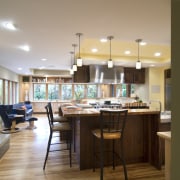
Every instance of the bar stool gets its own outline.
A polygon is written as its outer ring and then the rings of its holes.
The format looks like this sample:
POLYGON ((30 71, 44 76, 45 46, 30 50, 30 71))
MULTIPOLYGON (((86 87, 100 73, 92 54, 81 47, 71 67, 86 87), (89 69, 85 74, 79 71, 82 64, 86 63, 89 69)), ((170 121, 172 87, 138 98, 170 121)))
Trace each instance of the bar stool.
POLYGON ((92 130, 93 140, 93 156, 94 160, 93 167, 93 171, 95 171, 95 164, 98 157, 100 158, 100 180, 103 180, 103 172, 104 162, 105 156, 106 158, 105 153, 111 152, 112 154, 112 161, 113 169, 115 169, 115 156, 119 158, 116 159, 120 159, 122 163, 124 171, 124 174, 125 180, 128 180, 126 165, 125 161, 123 145, 124 131, 127 114, 128 110, 116 109, 101 109, 100 112, 99 121, 100 119, 100 128, 98 129, 92 130), (112 146, 110 150, 108 145, 108 150, 105 148, 107 148, 107 144, 105 144, 105 141, 112 141, 112 146), (97 150, 96 141, 97 140, 99 140, 100 144, 100 151, 97 150), (116 145, 116 149, 115 146, 115 142, 119 143, 119 146, 116 145), (117 153, 117 147, 119 147, 120 147, 120 151, 119 149, 117 153))
POLYGON ((71 153, 71 148, 72 130, 71 125, 68 123, 62 122, 64 123, 57 123, 55 124, 52 118, 51 119, 52 115, 50 111, 50 110, 49 102, 45 107, 49 123, 50 131, 50 133, 47 148, 46 154, 43 167, 43 170, 45 170, 46 164, 48 158, 49 152, 58 151, 68 150, 69 152, 69 159, 70 167, 72 166, 71 153), (58 145, 56 144, 64 145, 62 144, 66 144, 65 148, 59 147, 59 149, 57 149, 51 150, 50 147, 52 145, 58 145), (58 142, 52 143, 52 138, 55 138, 58 137, 58 142), (55 132, 56 133, 60 134, 58 136, 54 136, 55 132), (63 134, 63 139, 61 139, 61 137, 63 134))
POLYGON ((66 118, 62 116, 58 115, 55 116, 52 109, 52 105, 51 102, 48 102, 49 109, 51 118, 53 121, 54 122, 66 122, 70 121, 66 118))

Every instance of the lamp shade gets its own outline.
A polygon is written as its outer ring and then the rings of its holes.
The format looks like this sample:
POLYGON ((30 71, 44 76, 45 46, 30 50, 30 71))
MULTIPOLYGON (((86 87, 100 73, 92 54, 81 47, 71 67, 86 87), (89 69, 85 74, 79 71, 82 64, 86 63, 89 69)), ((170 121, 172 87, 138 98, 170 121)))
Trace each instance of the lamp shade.
POLYGON ((112 60, 108 60, 108 68, 112 68, 113 66, 113 61, 112 60))
POLYGON ((70 75, 73 75, 74 73, 73 69, 70 69, 70 75))
POLYGON ((77 60, 77 66, 81 67, 82 65, 82 59, 79 57, 77 60))
POLYGON ((75 64, 73 64, 73 71, 77 71, 77 65, 75 64))
POLYGON ((141 62, 138 60, 136 63, 136 69, 141 69, 141 62))

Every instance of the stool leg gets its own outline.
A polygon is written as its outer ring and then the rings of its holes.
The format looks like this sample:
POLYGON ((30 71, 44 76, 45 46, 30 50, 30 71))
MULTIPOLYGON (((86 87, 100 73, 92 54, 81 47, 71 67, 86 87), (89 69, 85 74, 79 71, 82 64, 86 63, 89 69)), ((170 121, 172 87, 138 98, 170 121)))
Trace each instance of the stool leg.
POLYGON ((101 138, 101 142, 100 153, 100 157, 101 155, 100 160, 100 180, 103 180, 103 175, 104 161, 104 142, 103 138, 101 138))
POLYGON ((113 171, 115 168, 115 161, 114 163, 115 159, 115 156, 114 158, 115 154, 115 147, 114 149, 115 144, 115 140, 113 140, 112 144, 113 142, 113 148, 112 152, 113 158, 113 171))
POLYGON ((95 172, 95 165, 96 159, 95 146, 95 136, 93 136, 93 172, 95 172))
POLYGON ((126 165, 124 157, 123 145, 122 140, 120 144, 121 148, 120 146, 121 153, 120 151, 121 154, 120 154, 123 166, 124 172, 124 174, 125 180, 128 180, 127 172, 126 165))
POLYGON ((45 168, 48 156, 51 143, 52 136, 52 132, 50 132, 48 143, 46 155, 43 167, 43 170, 45 170, 45 168))
POLYGON ((71 132, 68 132, 69 136, 69 155, 70 163, 70 167, 72 167, 72 153, 71 155, 72 152, 71 147, 72 139, 71 141, 72 137, 71 132))

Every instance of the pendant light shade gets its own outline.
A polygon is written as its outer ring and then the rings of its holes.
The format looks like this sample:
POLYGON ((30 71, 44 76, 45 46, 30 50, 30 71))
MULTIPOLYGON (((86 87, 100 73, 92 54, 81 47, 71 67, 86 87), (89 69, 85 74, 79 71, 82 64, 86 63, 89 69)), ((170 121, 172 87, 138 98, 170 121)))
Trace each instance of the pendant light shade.
POLYGON ((70 75, 73 75, 74 74, 74 70, 72 69, 70 69, 70 75))
POLYGON ((70 51, 71 57, 71 64, 70 75, 73 75, 74 74, 73 65, 73 56, 71 56, 75 53, 72 51, 70 51))
POLYGON ((79 55, 77 59, 77 66, 81 67, 83 63, 82 60, 82 58, 80 56, 80 37, 84 34, 80 33, 76 33, 77 37, 78 35, 79 41, 79 55))
POLYGON ((136 69, 141 69, 141 62, 138 60, 136 63, 136 69))
POLYGON ((142 40, 143 39, 137 39, 136 41, 138 45, 138 59, 136 63, 136 69, 141 69, 141 62, 139 56, 139 45, 142 40))
POLYGON ((108 36, 107 39, 109 40, 110 44, 110 57, 108 61, 108 68, 112 68, 113 66, 113 62, 111 58, 111 40, 115 37, 111 36, 108 36))
POLYGON ((74 58, 73 71, 77 71, 77 65, 75 61, 75 49, 77 46, 77 44, 72 44, 72 45, 74 48, 74 58))

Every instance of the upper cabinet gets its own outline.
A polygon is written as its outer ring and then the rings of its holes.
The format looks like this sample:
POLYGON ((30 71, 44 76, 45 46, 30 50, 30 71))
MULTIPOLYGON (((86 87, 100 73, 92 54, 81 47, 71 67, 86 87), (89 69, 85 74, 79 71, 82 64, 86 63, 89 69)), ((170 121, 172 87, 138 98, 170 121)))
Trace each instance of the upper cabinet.
POLYGON ((79 67, 78 66, 77 71, 74 72, 74 82, 77 83, 88 83, 90 80, 90 75, 89 66, 85 66, 85 65, 81 67, 79 67))
POLYGON ((144 84, 145 82, 145 68, 138 69, 132 68, 124 68, 124 83, 133 84, 144 84))

